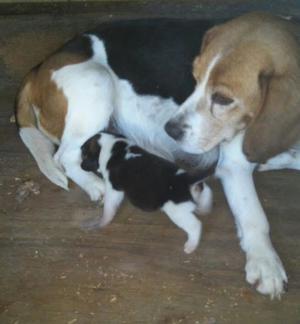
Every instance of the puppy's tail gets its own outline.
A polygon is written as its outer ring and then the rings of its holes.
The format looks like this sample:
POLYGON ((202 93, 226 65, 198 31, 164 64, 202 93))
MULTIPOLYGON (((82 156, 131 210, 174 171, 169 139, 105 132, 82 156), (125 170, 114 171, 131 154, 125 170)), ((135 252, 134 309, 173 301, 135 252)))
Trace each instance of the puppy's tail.
POLYGON ((55 144, 45 135, 40 131, 37 125, 37 119, 33 107, 33 99, 31 78, 32 80, 34 72, 33 70, 26 78, 20 90, 16 100, 15 110, 16 122, 19 130, 19 134, 22 140, 36 161, 40 170, 50 181, 68 191, 68 182, 67 178, 63 172, 54 161, 53 157, 55 150, 55 144))

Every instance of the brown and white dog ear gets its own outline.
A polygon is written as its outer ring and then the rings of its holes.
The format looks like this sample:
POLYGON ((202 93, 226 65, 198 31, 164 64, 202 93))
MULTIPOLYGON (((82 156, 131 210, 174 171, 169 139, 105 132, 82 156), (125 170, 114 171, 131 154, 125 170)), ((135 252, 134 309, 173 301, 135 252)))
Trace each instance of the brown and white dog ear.
POLYGON ((289 149, 300 137, 300 75, 299 71, 290 72, 283 75, 273 75, 269 72, 263 72, 258 76, 263 98, 261 107, 252 121, 246 130, 243 146, 243 150, 248 160, 252 162, 265 163, 268 159, 289 149))
POLYGON ((208 30, 205 34, 202 41, 201 46, 200 54, 194 59, 193 66, 193 75, 196 80, 199 78, 198 71, 200 70, 198 67, 200 63, 201 58, 201 54, 202 54, 204 50, 208 45, 215 37, 218 34, 220 27, 221 26, 217 25, 208 30))
POLYGON ((201 54, 208 45, 214 38, 218 33, 221 26, 217 25, 208 30, 205 34, 203 38, 201 46, 201 52, 200 50, 201 54))

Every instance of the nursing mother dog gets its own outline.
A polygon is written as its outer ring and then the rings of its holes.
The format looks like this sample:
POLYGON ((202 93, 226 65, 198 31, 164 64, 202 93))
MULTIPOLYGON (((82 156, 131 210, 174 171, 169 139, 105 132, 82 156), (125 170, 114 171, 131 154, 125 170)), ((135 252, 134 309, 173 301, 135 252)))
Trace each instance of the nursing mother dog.
POLYGON ((89 33, 76 37, 50 56, 27 75, 18 96, 16 113, 21 138, 34 157, 40 169, 51 181, 64 189, 68 189, 68 176, 88 193, 92 200, 98 200, 103 193, 103 184, 97 176, 80 168, 80 148, 87 139, 110 125, 137 144, 151 152, 170 160, 201 169, 206 169, 217 163, 216 174, 222 182, 227 199, 235 219, 242 248, 246 254, 246 279, 261 293, 279 298, 284 291, 287 281, 286 273, 270 239, 268 222, 255 190, 252 174, 256 166, 263 163, 263 168, 299 167, 298 154, 293 151, 300 138, 300 61, 299 26, 281 18, 262 13, 250 13, 220 25, 213 22, 165 19, 128 21, 103 24, 89 33))

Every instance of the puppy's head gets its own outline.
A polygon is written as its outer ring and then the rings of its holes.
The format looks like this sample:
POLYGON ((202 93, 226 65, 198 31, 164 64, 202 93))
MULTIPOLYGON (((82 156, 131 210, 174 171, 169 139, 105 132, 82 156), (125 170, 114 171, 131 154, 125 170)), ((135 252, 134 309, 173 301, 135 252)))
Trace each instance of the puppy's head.
POLYGON ((81 167, 83 170, 88 171, 97 172, 99 168, 99 158, 101 150, 101 145, 100 147, 99 141, 101 136, 102 135, 98 134, 92 137, 85 142, 81 147, 81 154, 82 158, 81 167))
MULTIPOLYGON (((264 115, 266 120, 276 110, 278 115, 292 109, 285 106, 279 106, 281 101, 272 100, 271 106, 269 98, 275 92, 289 101, 287 93, 292 89, 284 88, 284 95, 279 85, 273 89, 274 81, 284 82, 287 78, 296 80, 295 73, 299 73, 299 54, 297 44, 292 36, 290 23, 269 15, 257 13, 252 13, 215 27, 206 33, 203 42, 201 52, 196 58, 193 65, 193 74, 197 82, 195 90, 187 100, 182 104, 177 113, 165 126, 166 132, 178 142, 182 149, 190 153, 202 153, 210 150, 220 143, 231 139, 238 131, 250 128, 257 123, 259 116, 264 115)), ((256 145, 264 144, 262 151, 268 152, 272 142, 278 141, 284 127, 280 123, 279 117, 277 122, 262 125, 256 129, 264 130, 263 143, 259 139, 260 134, 252 131, 252 139, 255 134, 257 140, 251 140, 247 153, 251 155, 256 145), (270 135, 272 127, 274 129, 272 141, 270 135)))

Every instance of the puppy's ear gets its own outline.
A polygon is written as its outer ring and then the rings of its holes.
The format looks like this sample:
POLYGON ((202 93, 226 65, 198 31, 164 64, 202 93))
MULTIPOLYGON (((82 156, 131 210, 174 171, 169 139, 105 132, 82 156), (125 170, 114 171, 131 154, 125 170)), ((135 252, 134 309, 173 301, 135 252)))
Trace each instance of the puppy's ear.
POLYGON ((264 163, 270 158, 286 150, 297 141, 300 137, 300 70, 296 71, 289 71, 284 74, 274 74, 264 71, 260 73, 258 83, 259 81, 263 98, 261 107, 256 116, 246 130, 243 146, 243 150, 249 161, 260 163, 264 163))
POLYGON ((96 172, 99 168, 99 157, 101 149, 99 142, 100 135, 98 134, 92 137, 83 144, 81 148, 82 156, 82 160, 81 167, 83 170, 96 172))
POLYGON ((85 156, 82 160, 81 167, 83 170, 88 171, 97 172, 98 168, 99 168, 99 164, 98 159, 95 159, 91 157, 85 156))

